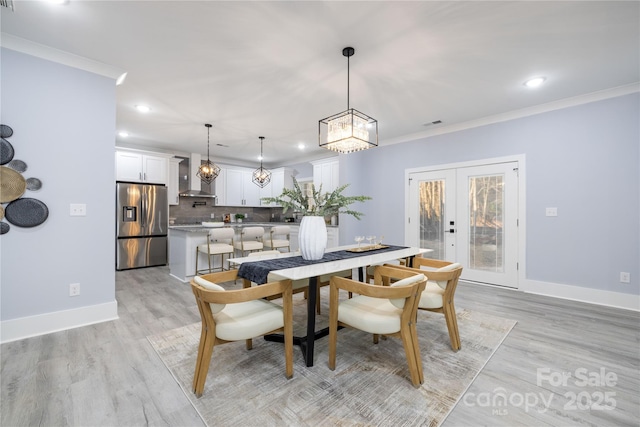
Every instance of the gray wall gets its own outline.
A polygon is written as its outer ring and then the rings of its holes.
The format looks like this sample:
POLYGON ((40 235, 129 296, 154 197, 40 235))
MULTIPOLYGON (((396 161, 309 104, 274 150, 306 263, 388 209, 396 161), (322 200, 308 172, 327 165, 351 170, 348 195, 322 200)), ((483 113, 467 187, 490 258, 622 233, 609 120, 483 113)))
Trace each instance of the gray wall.
POLYGON ((640 94, 628 95, 495 124, 340 156, 340 183, 352 183, 344 194, 373 196, 373 200, 358 206, 367 215, 359 222, 349 217, 341 218, 341 243, 350 243, 355 234, 383 234, 390 243, 404 243, 404 175, 405 169, 522 154, 526 155, 526 279, 639 295, 640 233, 640 149, 639 119, 640 94), (550 222, 545 216, 545 207, 558 207, 559 216, 550 222), (619 284, 620 271, 631 272, 631 284, 619 284))
POLYGON ((115 298, 114 211, 115 82, 111 79, 44 60, 3 48, 1 52, 1 122, 14 128, 14 135, 9 139, 15 150, 15 159, 23 160, 29 166, 23 176, 39 178, 43 183, 42 189, 36 192, 27 190, 24 196, 39 199, 49 207, 49 217, 42 225, 32 228, 12 227, 7 234, 0 236, 1 268, 1 320, 5 320, 113 302, 115 298), (86 203, 87 213, 86 217, 70 217, 69 203, 86 203), (69 298, 70 283, 81 283, 81 295, 69 298))

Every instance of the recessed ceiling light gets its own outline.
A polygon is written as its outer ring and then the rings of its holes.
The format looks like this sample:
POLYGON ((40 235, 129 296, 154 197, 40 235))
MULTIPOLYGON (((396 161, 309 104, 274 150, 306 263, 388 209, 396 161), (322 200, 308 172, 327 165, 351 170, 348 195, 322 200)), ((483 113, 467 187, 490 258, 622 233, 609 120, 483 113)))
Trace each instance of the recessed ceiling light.
POLYGON ((120 131, 118 135, 121 137, 125 138, 129 136, 129 133, 125 131, 120 131))
POLYGON ((545 77, 537 77, 530 79, 525 82, 524 85, 530 88, 534 88, 538 87, 544 83, 546 79, 545 77))
POLYGON ((303 150, 305 149, 305 144, 303 143, 299 143, 298 145, 298 149, 303 150))
POLYGON ((263 157, 262 156, 258 156, 257 158, 259 161, 263 160, 263 157))
POLYGON ((141 112, 142 113, 147 113, 151 111, 151 108, 145 105, 136 105, 135 107, 137 111, 141 112))

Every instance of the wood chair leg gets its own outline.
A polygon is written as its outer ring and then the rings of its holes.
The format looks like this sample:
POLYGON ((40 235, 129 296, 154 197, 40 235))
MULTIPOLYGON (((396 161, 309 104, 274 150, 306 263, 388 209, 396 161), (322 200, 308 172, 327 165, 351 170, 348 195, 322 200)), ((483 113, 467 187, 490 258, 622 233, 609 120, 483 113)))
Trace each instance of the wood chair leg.
POLYGON ((336 360, 337 339, 338 319, 338 292, 337 288, 331 287, 330 290, 330 297, 329 340, 329 362, 328 360, 329 369, 335 370, 336 360))
POLYGON ((452 349, 455 351, 459 350, 461 346, 456 316, 455 309, 452 303, 443 305, 443 312, 447 326, 449 334, 452 349))
POLYGON ((317 286, 316 299, 316 312, 319 316, 321 313, 321 305, 320 290, 320 286, 317 286))
POLYGON ((379 334, 373 334, 373 342, 374 344, 378 344, 379 342, 379 334))
POLYGON ((210 331, 206 331, 204 339, 204 343, 202 343, 202 354, 199 353, 197 360, 195 373, 194 374, 194 392, 197 397, 202 396, 204 388, 215 343, 214 344, 215 339, 210 331))
POLYGON ((402 339, 412 383, 415 388, 419 387, 421 383, 417 363, 415 357, 415 347, 411 331, 409 327, 401 328, 400 334, 402 339))
POLYGON ((421 353, 417 334, 416 321, 411 326, 412 339, 414 346, 414 352, 417 369, 420 383, 424 383, 424 375, 421 357, 421 353))
POLYGON ((247 350, 251 350, 252 348, 252 339, 247 339, 246 342, 246 348, 247 350))

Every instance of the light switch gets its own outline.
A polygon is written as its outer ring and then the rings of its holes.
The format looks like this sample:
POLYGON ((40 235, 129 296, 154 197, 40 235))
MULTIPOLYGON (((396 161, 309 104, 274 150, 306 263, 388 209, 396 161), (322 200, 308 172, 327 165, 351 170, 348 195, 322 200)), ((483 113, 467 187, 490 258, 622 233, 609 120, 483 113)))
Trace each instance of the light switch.
POLYGON ((546 210, 546 216, 549 217, 554 217, 558 215, 556 207, 547 207, 546 210))
POLYGON ((70 216, 86 216, 86 204, 70 204, 70 216))

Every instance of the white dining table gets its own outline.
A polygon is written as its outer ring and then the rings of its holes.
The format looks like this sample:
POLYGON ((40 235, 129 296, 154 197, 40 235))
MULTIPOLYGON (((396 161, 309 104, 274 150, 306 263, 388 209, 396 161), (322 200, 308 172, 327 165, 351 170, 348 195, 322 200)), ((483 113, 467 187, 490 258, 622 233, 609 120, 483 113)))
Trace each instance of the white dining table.
MULTIPOLYGON (((366 267, 370 265, 381 264, 400 259, 406 259, 409 266, 415 256, 421 255, 433 251, 428 249, 413 247, 401 247, 383 252, 374 250, 359 252, 354 256, 347 258, 269 271, 286 279, 294 280, 309 279, 309 289, 307 303, 307 324, 306 337, 294 337, 294 343, 301 347, 307 367, 313 367, 314 341, 328 334, 328 327, 315 332, 315 323, 316 317, 315 313, 318 277, 328 275, 346 270, 358 269, 360 282, 364 281, 366 267)), ((230 265, 238 266, 247 262, 259 262, 263 260, 269 260, 300 256, 298 252, 283 253, 274 257, 273 255, 255 256, 229 259, 230 265)), ((325 252, 347 251, 356 249, 358 245, 348 245, 329 249, 325 252)), ((275 334, 264 337, 268 340, 282 342, 282 335, 275 334)))

